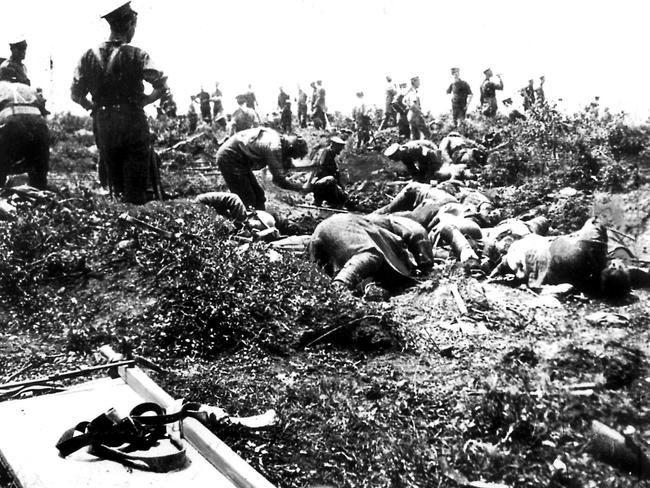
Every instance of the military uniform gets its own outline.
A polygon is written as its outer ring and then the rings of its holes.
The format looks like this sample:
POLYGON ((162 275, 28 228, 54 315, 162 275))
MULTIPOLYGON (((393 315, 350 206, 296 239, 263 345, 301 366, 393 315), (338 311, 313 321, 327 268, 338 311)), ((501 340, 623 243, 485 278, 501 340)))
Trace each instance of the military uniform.
POLYGON ((279 94, 277 100, 278 108, 281 112, 283 110, 286 104, 290 99, 290 96, 285 92, 281 90, 279 94))
POLYGON ((277 131, 266 128, 253 128, 239 132, 228 139, 217 151, 216 162, 230 191, 238 195, 246 206, 264 211, 266 198, 263 190, 252 171, 268 167, 275 183, 282 188, 300 191, 303 187, 286 179, 285 163, 289 157, 281 135, 277 131))
POLYGON ((530 110, 533 106, 535 102, 535 91, 534 87, 530 84, 523 88, 520 92, 523 98, 523 106, 524 110, 530 110))
POLYGON ((221 90, 217 88, 212 95, 211 99, 213 103, 213 110, 212 114, 215 121, 219 119, 222 115, 224 109, 222 101, 222 94, 221 90))
POLYGON ((497 112, 497 107, 496 90, 503 90, 503 83, 500 78, 498 83, 496 83, 491 80, 491 78, 486 78, 481 85, 480 92, 480 101, 483 115, 487 117, 494 117, 497 112))
POLYGON ((251 90, 250 90, 244 94, 245 103, 248 108, 255 110, 257 101, 255 93, 251 90))
POLYGON ((231 134, 234 134, 244 130, 256 127, 258 125, 257 121, 257 117, 256 112, 245 105, 241 104, 232 114, 232 119, 231 134))
POLYGON ((282 131, 285 133, 291 133, 292 129, 292 116, 291 103, 288 99, 284 102, 284 106, 281 110, 281 121, 282 131))
POLYGON ((232 220, 238 224, 243 224, 248 218, 246 208, 239 196, 233 193, 223 192, 209 192, 198 195, 195 199, 195 202, 206 205, 216 210, 216 212, 224 217, 232 220))
POLYGON ((468 98, 472 93, 470 86, 466 81, 460 79, 451 83, 447 90, 447 94, 452 94, 452 116, 455 122, 461 120, 465 120, 467 109, 467 102, 468 98))
POLYGON ((417 269, 427 270, 432 264, 431 244, 424 229, 414 222, 407 222, 388 216, 373 216, 369 218, 351 214, 331 216, 317 226, 308 244, 310 257, 338 282, 352 289, 368 278, 379 280, 386 284, 394 285, 397 279, 408 279, 414 276, 417 269))
POLYGON ((212 119, 211 117, 210 100, 210 95, 206 91, 202 90, 193 98, 198 101, 200 109, 201 115, 202 120, 208 123, 210 123, 212 119))
POLYGON ((401 145, 396 144, 389 147, 384 154, 391 159, 397 161, 401 161, 406 166, 409 173, 413 180, 422 183, 427 183, 432 179, 434 174, 439 170, 442 164, 440 158, 440 152, 434 142, 424 140, 408 141, 401 145))
POLYGON ((0 186, 4 186, 8 174, 24 171, 28 173, 30 185, 39 189, 45 189, 47 182, 47 176, 49 160, 49 132, 47 124, 38 106, 38 98, 35 90, 26 84, 0 81, 0 186))
POLYGON ((528 286, 536 288, 546 284, 552 285, 563 283, 570 283, 582 291, 591 292, 598 291, 601 283, 601 274, 607 265, 607 233, 605 227, 594 219, 589 219, 579 231, 566 235, 544 237, 531 233, 512 243, 499 267, 495 270, 494 274, 507 270, 513 271, 518 279, 527 280, 528 286))
POLYGON ((145 97, 143 81, 147 81, 157 90, 166 91, 166 78, 162 71, 158 70, 146 52, 121 40, 108 40, 97 47, 86 51, 79 62, 75 72, 71 90, 73 100, 78 101, 85 99, 87 94, 91 94, 94 108, 92 113, 96 126, 96 140, 100 155, 107 167, 109 184, 116 195, 122 195, 126 202, 141 204, 147 201, 146 188, 151 181, 153 154, 148 122, 143 107, 145 97))
POLYGON ((298 123, 301 128, 307 128, 307 117, 308 109, 307 100, 308 98, 306 92, 300 90, 298 97, 298 109, 297 113, 298 119, 298 123))
POLYGON ((544 105, 545 101, 545 94, 544 89, 542 85, 541 85, 536 89, 535 90, 535 95, 538 105, 544 105))
POLYGON ((27 74, 26 68, 22 62, 15 61, 10 58, 3 61, 0 65, 0 80, 24 84, 30 86, 31 82, 27 74))
POLYGON ((313 104, 313 109, 312 118, 314 125, 315 129, 325 129, 327 126, 327 120, 326 115, 327 111, 326 100, 326 90, 321 86, 317 86, 315 89, 315 96, 313 104))
MULTIPOLYGON (((452 202, 458 202, 458 199, 446 191, 439 188, 433 187, 429 184, 414 182, 410 182, 407 186, 402 189, 393 199, 392 201, 374 212, 378 214, 388 214, 398 212, 404 212, 413 211, 427 202, 431 207, 427 213, 435 215, 444 204, 452 202)), ((419 219, 415 220, 422 223, 419 219)))
POLYGON ((408 119, 408 109, 404 103, 404 99, 405 93, 398 93, 395 97, 392 104, 397 114, 397 119, 398 135, 406 139, 409 139, 411 134, 408 119))
POLYGON ((27 43, 25 39, 21 38, 10 42, 11 55, 9 59, 3 59, 0 63, 0 81, 7 81, 27 85, 31 85, 26 68, 22 61, 24 60, 27 47, 27 43))
MULTIPOLYGON (((319 206, 325 201, 331 205, 337 207, 342 205, 347 201, 347 196, 341 183, 341 174, 336 159, 340 151, 331 144, 329 146, 320 149, 316 154, 312 160, 317 167, 313 172, 310 178, 310 182, 313 192, 315 205, 319 206)), ((345 142, 337 138, 333 138, 334 144, 339 144, 341 149, 345 142)))
POLYGON ((357 132, 357 149, 369 142, 370 138, 370 132, 371 120, 368 108, 364 102, 362 97, 360 97, 358 105, 353 110, 353 117, 355 121, 357 132))
POLYGON ((420 98, 418 89, 412 86, 404 97, 404 103, 408 108, 407 119, 409 123, 410 133, 411 139, 417 139, 430 138, 430 132, 422 113, 420 98))
POLYGON ((398 92, 394 83, 388 82, 385 93, 384 117, 380 126, 379 129, 380 130, 387 127, 393 127, 396 123, 396 111, 393 102, 398 92))
POLYGON ((187 113, 188 127, 188 131, 190 134, 196 131, 198 124, 198 115, 194 107, 194 103, 191 103, 189 109, 187 113))

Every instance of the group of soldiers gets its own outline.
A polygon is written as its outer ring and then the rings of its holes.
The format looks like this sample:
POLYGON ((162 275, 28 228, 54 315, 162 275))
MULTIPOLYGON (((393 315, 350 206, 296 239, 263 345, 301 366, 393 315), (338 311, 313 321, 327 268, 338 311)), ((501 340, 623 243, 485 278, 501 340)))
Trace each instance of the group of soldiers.
MULTIPOLYGON (((226 130, 231 134, 263 124, 259 114, 259 110, 257 98, 250 84, 245 92, 234 97, 238 107, 230 114, 224 114, 223 94, 217 82, 212 96, 201 87, 200 93, 191 97, 191 101, 187 116, 189 133, 195 132, 198 124, 199 116, 195 108, 196 102, 199 106, 201 120, 209 124, 214 123, 217 127, 226 130)), ((329 129, 329 122, 327 116, 326 91, 321 80, 311 82, 312 92, 311 97, 299 85, 297 95, 293 101, 297 107, 297 123, 300 128, 306 128, 310 119, 315 129, 329 129)), ((279 122, 278 127, 283 133, 290 134, 293 129, 293 109, 292 98, 281 85, 277 98, 277 106, 271 115, 278 115, 279 122)))
MULTIPOLYGON (((194 104, 198 102, 201 115, 201 119, 205 122, 209 124, 213 122, 222 128, 226 128, 226 118, 224 114, 224 109, 222 99, 223 95, 220 86, 219 82, 215 82, 215 90, 211 95, 201 87, 199 93, 191 97, 190 105, 187 114, 189 125, 189 133, 196 131, 198 120, 198 116, 194 104)), ((254 94, 251 89, 253 102, 255 101, 254 94)))
MULTIPOLYGON (((413 140, 430 138, 430 131, 426 123, 419 94, 420 82, 419 76, 415 76, 410 79, 410 86, 405 83, 395 84, 390 76, 386 76, 386 83, 383 121, 379 125, 379 130, 392 126, 397 126, 400 136, 404 138, 413 140)), ((452 67, 451 74, 453 79, 446 91, 450 98, 453 123, 457 127, 465 120, 468 108, 473 98, 473 93, 469 84, 460 77, 460 68, 452 67)), ((505 88, 500 74, 494 75, 493 70, 489 68, 484 71, 484 79, 480 86, 479 112, 488 119, 496 116, 498 108, 496 92, 505 88)), ((529 110, 536 104, 543 104, 545 99, 543 86, 546 78, 541 75, 539 86, 534 88, 534 80, 530 80, 528 85, 519 91, 523 98, 523 104, 524 110, 529 110)), ((366 132, 367 122, 355 115, 355 120, 360 133, 366 132)), ((356 113, 367 113, 367 109, 356 113)))
MULTIPOLYGON (((71 90, 71 99, 88 111, 92 117, 94 134, 99 155, 100 179, 103 175, 111 193, 122 201, 141 205, 160 195, 158 159, 153 148, 148 119, 143 107, 160 100, 165 112, 174 112, 173 101, 167 83, 167 78, 145 51, 131 44, 136 29, 138 15, 129 2, 120 2, 117 7, 102 15, 110 29, 108 40, 84 52, 74 72, 71 90), (146 94, 144 82, 153 88, 146 94)), ((0 64, 0 178, 3 185, 8 173, 29 172, 29 184, 38 188, 46 188, 49 157, 49 133, 45 118, 45 100, 31 85, 23 62, 27 45, 25 39, 10 43, 11 57, 0 64)), ((241 196, 247 206, 259 208, 264 206, 264 194, 251 171, 267 165, 279 186, 301 190, 284 175, 292 157, 301 158, 307 154, 307 145, 303 139, 266 128, 255 128, 259 123, 255 93, 249 85, 249 91, 237 97, 239 107, 232 115, 232 137, 218 149, 217 162, 229 187, 241 196)), ((217 83, 213 96, 202 90, 191 100, 199 103, 202 119, 224 125, 222 94, 217 83)), ((321 81, 314 83, 312 118, 327 125, 325 94, 321 81)), ((277 101, 286 108, 288 96, 281 94, 277 101)), ((299 97, 299 112, 304 114, 302 93, 299 97)))
MULTIPOLYGON (((312 258, 332 274, 335 282, 353 289, 368 279, 393 281, 397 276, 412 278, 431 270, 434 246, 447 244, 461 263, 493 275, 509 271, 532 286, 567 282, 580 289, 617 296, 627 293, 632 286, 648 286, 648 273, 608 259, 607 233, 602 225, 590 219, 579 232, 564 236, 544 237, 549 225, 543 215, 530 215, 528 219, 501 221, 499 212, 488 197, 462 184, 476 167, 485 163, 489 149, 453 131, 435 145, 423 116, 419 98, 420 79, 414 76, 408 89, 397 90, 388 76, 387 104, 394 108, 398 99, 404 110, 386 111, 381 126, 407 124, 412 141, 388 147, 385 156, 404 163, 412 179, 391 203, 369 215, 343 214, 324 220, 306 242, 312 258)), ((128 1, 102 16, 111 28, 108 40, 84 52, 74 73, 70 97, 91 113, 97 146, 112 194, 129 203, 142 204, 150 199, 157 166, 144 107, 156 101, 170 100, 165 74, 156 67, 147 53, 131 44, 137 23, 137 15, 128 1), (152 92, 145 94, 143 81, 151 84, 152 92)), ((306 182, 297 182, 289 176, 293 160, 308 156, 308 144, 302 137, 266 127, 238 126, 217 151, 216 162, 230 193, 215 193, 196 199, 237 220, 252 221, 268 230, 273 229, 273 218, 263 213, 266 208, 265 191, 253 172, 267 167, 276 186, 305 194, 313 193, 314 203, 340 207, 347 201, 337 160, 347 142, 336 135, 312 154, 313 172, 306 182)), ((11 57, 0 64, 0 161, 3 181, 13 163, 27 164, 31 186, 45 188, 49 151, 49 136, 45 117, 44 100, 31 86, 24 64, 26 40, 11 43, 11 57)), ((449 88, 454 118, 461 121, 473 93, 454 68, 454 80, 449 88)), ((223 121, 222 95, 217 84, 212 97, 203 90, 196 96, 204 121, 223 121)), ((481 90, 482 110, 487 117, 496 114, 495 91, 504 88, 500 75, 494 81, 491 70, 486 70, 481 90)), ((328 126, 325 92, 321 82, 312 83, 312 121, 328 126)), ((232 115, 233 123, 256 116, 257 100, 249 85, 249 92, 237 97, 241 112, 232 115)), ((543 100, 543 91, 530 84, 522 93, 528 106, 543 100)), ((298 97, 299 124, 305 124, 307 95, 300 89, 298 97)), ((277 108, 290 111, 290 97, 281 87, 277 108)), ((354 115, 359 119, 368 112, 357 110, 354 115)), ((363 106, 363 93, 356 94, 363 106)))
MULTIPOLYGON (((421 81, 418 76, 411 77, 409 86, 405 83, 395 84, 391 76, 387 76, 383 115, 378 130, 397 126, 400 137, 413 140, 429 139, 431 134, 422 106, 419 92, 421 81)), ((187 114, 190 134, 196 130, 199 119, 194 103, 199 105, 201 119, 207 123, 212 123, 231 134, 262 124, 256 96, 250 84, 247 91, 235 97, 238 107, 232 114, 225 115, 223 105, 223 95, 217 82, 212 96, 201 87, 200 93, 191 97, 191 103, 187 114)), ((310 119, 315 129, 330 129, 327 113, 326 92, 321 80, 311 82, 312 92, 310 96, 298 85, 298 94, 293 100, 297 106, 297 120, 299 128, 306 128, 310 119)), ((451 113, 454 125, 458 127, 465 120, 468 108, 473 98, 473 93, 469 84, 460 78, 460 68, 451 68, 452 80, 447 90, 451 103, 451 113)), ((352 117, 356 130, 357 148, 365 147, 370 142, 374 107, 366 102, 364 91, 357 91, 356 103, 352 111, 352 117)), ((496 116, 498 108, 496 92, 503 89, 503 81, 500 74, 495 75, 489 68, 484 71, 485 77, 480 87, 480 114, 491 119, 496 116)), ((280 86, 277 101, 277 108, 273 114, 277 115, 278 127, 283 133, 290 134, 293 129, 292 97, 280 86)), ((527 111, 544 102, 544 76, 541 76, 538 88, 534 86, 534 80, 530 80, 528 85, 519 91, 523 99, 523 109, 527 111)), ((506 98, 503 105, 509 105, 513 102, 506 98)))
POLYGON ((370 282, 390 289, 428 275, 434 266, 436 248, 446 247, 466 270, 496 279, 509 272, 535 290, 547 285, 561 285, 566 293, 567 286, 579 291, 609 298, 624 298, 634 287, 650 287, 650 273, 611 256, 618 244, 609 240, 607 229, 596 219, 589 219, 579 231, 571 234, 548 236, 550 223, 541 210, 532 209, 520 218, 502 219, 502 212, 486 194, 471 188, 464 179, 470 176, 467 172, 439 171, 445 166, 467 168, 485 163, 483 147, 453 132, 443 139, 439 148, 432 141, 411 141, 393 152, 397 158, 414 165, 420 174, 426 172, 425 182, 411 181, 385 206, 365 215, 349 212, 337 213, 321 222, 311 235, 274 240, 279 237, 274 216, 266 212, 264 193, 251 170, 268 166, 275 183, 284 188, 306 193, 312 192, 317 206, 325 200, 334 207, 345 201, 345 194, 340 186, 340 171, 336 160, 346 142, 335 136, 314 157, 316 168, 308 182, 302 185, 291 181, 286 174, 291 159, 307 154, 307 143, 295 136, 286 137, 268 128, 247 129, 230 139, 219 151, 217 158, 230 192, 214 192, 197 197, 197 203, 210 205, 219 213, 250 229, 253 235, 270 237, 276 247, 292 249, 301 248, 332 277, 335 286, 362 292, 370 282))

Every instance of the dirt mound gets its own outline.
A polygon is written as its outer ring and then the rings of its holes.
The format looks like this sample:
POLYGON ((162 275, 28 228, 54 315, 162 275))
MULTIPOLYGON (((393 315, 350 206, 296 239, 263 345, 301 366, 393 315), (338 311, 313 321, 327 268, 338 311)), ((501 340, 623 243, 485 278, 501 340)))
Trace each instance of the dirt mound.
POLYGON ((602 382, 607 388, 618 389, 628 386, 643 373, 643 363, 644 355, 639 349, 623 345, 617 342, 608 342, 602 351, 598 351, 573 345, 570 345, 559 352, 556 357, 552 359, 550 363, 552 371, 551 375, 554 379, 567 380, 592 381, 602 382))

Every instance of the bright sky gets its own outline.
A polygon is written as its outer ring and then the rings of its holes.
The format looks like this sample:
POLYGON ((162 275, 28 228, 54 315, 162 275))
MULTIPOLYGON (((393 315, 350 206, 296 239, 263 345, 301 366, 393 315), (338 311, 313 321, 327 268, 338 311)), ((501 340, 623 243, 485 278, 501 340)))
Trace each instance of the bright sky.
MULTIPOLYGON (((520 100, 516 93, 530 79, 545 74, 547 98, 563 98, 566 108, 576 109, 599 95, 604 106, 630 113, 637 120, 645 121, 650 115, 649 64, 645 55, 650 2, 639 0, 551 0, 531 2, 508 0, 460 0, 444 2, 429 0, 247 0, 212 2, 202 0, 134 0, 131 5, 139 12, 138 27, 133 44, 145 49, 169 77, 169 84, 182 113, 186 111, 190 94, 197 93, 202 85, 211 92, 217 79, 221 82, 227 110, 234 108, 234 96, 251 83, 264 113, 274 109, 280 84, 293 96, 299 83, 308 90, 310 81, 321 78, 328 91, 329 110, 349 111, 355 102, 354 92, 364 90, 368 102, 382 106, 386 74, 392 75, 395 81, 403 81, 419 73, 423 108, 437 114, 450 109, 445 91, 451 80, 449 68, 456 65, 474 90, 476 105, 483 69, 492 66, 494 73, 502 73, 505 86, 502 96, 520 100)), ((9 56, 8 40, 21 32, 28 40, 26 65, 34 86, 43 86, 50 110, 84 112, 69 100, 69 88, 74 68, 82 52, 108 37, 108 26, 100 17, 104 12, 104 0, 25 0, 3 4, 3 19, 13 19, 12 30, 3 28, 0 38, 0 55, 9 56), (49 70, 50 55, 54 62, 54 71, 49 70)))

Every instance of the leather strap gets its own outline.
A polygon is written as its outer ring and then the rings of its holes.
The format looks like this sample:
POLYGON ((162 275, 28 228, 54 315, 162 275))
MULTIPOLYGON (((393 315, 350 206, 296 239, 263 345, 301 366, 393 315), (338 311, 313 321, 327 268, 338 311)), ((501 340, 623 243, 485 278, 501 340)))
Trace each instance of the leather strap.
POLYGON ((4 122, 8 118, 14 115, 41 115, 40 109, 31 105, 11 105, 0 111, 0 123, 4 122))
POLYGON ((90 446, 89 452, 100 457, 117 461, 136 468, 159 472, 165 472, 181 468, 186 462, 186 452, 181 440, 172 438, 167 434, 165 425, 190 416, 206 422, 210 419, 206 412, 199 412, 200 405, 196 403, 184 404, 180 411, 173 414, 167 414, 163 408, 155 403, 142 403, 132 409, 129 416, 120 419, 113 408, 89 422, 85 421, 64 432, 56 445, 61 456, 65 457, 86 446, 90 446), (143 454, 134 454, 135 451, 147 451, 152 447, 162 443, 168 443, 177 450, 169 454, 150 456, 143 454))

